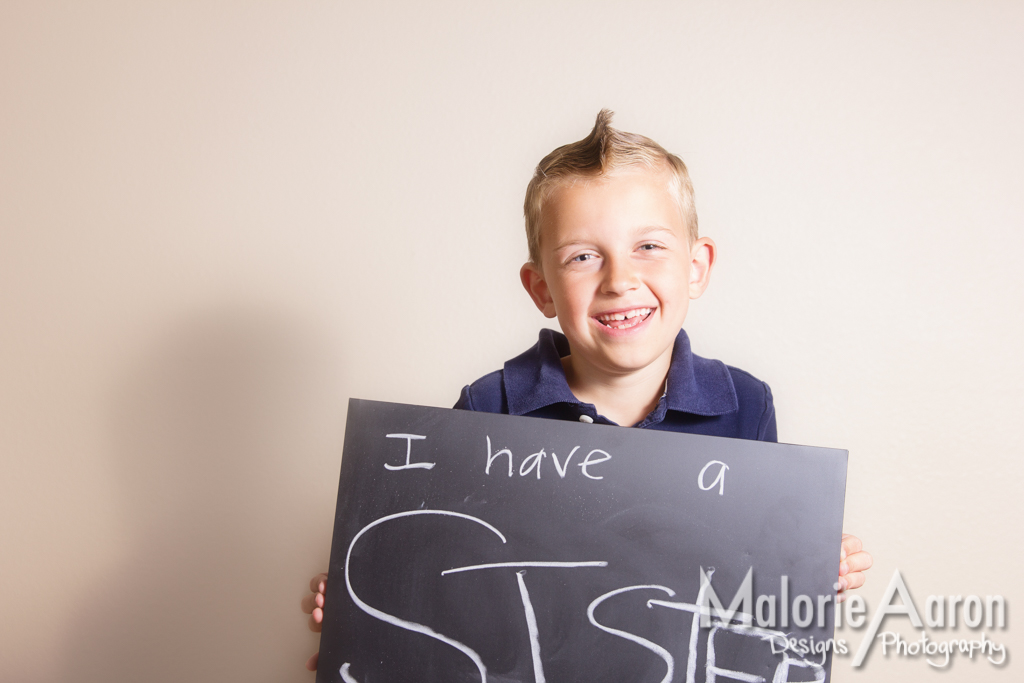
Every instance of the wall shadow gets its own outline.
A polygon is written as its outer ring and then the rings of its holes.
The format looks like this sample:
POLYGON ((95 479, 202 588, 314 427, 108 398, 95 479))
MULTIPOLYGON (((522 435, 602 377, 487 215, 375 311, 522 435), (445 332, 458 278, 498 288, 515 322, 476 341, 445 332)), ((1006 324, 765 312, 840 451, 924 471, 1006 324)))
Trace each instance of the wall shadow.
POLYGON ((94 587, 80 605, 68 605, 70 630, 59 650, 61 681, 108 683, 116 681, 312 681, 301 665, 317 645, 297 605, 313 568, 327 565, 334 501, 322 490, 336 490, 344 410, 339 368, 326 339, 292 321, 253 311, 221 310, 187 321, 129 368, 112 404, 111 421, 113 478, 118 482, 128 543, 122 563, 94 587), (310 486, 328 474, 331 481, 310 486))

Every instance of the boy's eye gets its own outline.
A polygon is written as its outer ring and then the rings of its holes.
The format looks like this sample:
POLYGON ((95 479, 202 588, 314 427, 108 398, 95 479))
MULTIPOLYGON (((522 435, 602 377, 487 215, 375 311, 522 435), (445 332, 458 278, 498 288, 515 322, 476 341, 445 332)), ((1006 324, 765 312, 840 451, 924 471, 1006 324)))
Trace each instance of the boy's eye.
POLYGON ((650 243, 644 244, 639 247, 642 250, 651 251, 661 249, 661 245, 650 243))
POLYGON ((572 258, 570 262, 581 262, 590 260, 595 256, 592 254, 581 254, 572 258))

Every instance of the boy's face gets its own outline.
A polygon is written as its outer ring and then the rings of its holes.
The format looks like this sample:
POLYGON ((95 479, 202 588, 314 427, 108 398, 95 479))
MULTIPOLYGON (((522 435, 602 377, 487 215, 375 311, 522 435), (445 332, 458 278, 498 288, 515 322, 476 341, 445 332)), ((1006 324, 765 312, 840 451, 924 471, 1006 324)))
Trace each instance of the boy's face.
POLYGON ((715 244, 705 237, 690 245, 686 225, 669 188, 669 173, 646 170, 627 170, 597 179, 587 179, 555 189, 543 205, 540 241, 541 263, 524 265, 520 277, 540 310, 548 317, 556 317, 570 343, 574 371, 602 375, 627 375, 649 369, 667 372, 674 340, 684 322, 690 299, 699 297, 706 287, 715 255, 715 244))

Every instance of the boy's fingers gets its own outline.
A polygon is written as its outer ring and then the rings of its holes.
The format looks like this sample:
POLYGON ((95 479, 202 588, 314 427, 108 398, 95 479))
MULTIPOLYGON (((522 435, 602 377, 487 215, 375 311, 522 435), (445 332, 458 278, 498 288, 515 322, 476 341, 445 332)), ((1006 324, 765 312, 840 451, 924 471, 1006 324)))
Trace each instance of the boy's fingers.
POLYGON ((848 566, 848 571, 852 573, 857 572, 862 572, 870 569, 873 563, 873 558, 867 551, 861 551, 854 554, 849 555, 845 562, 848 566))
POLYGON ((319 633, 322 629, 322 611, 319 609, 314 609, 313 612, 308 621, 308 626, 311 631, 319 633))
POLYGON ((319 653, 317 652, 312 655, 307 662, 305 666, 306 666, 307 670, 313 671, 317 671, 318 657, 319 653))
POLYGON ((326 573, 320 573, 312 578, 310 582, 310 590, 315 593, 319 592, 323 592, 328 577, 326 573))
POLYGON ((852 572, 843 577, 847 582, 847 590, 851 590, 859 588, 865 583, 866 575, 861 572, 852 572))
POLYGON ((837 584, 841 603, 845 598, 844 593, 848 590, 852 590, 860 587, 866 582, 866 576, 864 572, 872 566, 873 562, 872 556, 864 550, 847 556, 840 564, 840 575, 837 584))
POLYGON ((857 537, 850 534, 845 534, 844 532, 842 539, 841 554, 844 559, 845 557, 862 551, 863 547, 861 540, 857 537))
POLYGON ((311 614, 315 608, 322 608, 324 603, 324 597, 322 593, 317 593, 313 594, 310 594, 304 597, 301 602, 302 611, 307 614, 311 614))

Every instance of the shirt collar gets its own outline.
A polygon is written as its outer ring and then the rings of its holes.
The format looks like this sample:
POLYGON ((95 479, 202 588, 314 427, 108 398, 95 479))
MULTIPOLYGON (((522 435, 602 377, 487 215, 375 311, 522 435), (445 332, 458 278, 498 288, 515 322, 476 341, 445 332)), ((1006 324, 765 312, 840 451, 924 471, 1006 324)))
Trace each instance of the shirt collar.
MULTIPOLYGON (((570 353, 568 342, 564 335, 549 329, 541 329, 537 345, 505 363, 503 375, 509 415, 524 415, 556 403, 583 404, 572 393, 567 383, 560 358, 570 353)), ((666 391, 662 399, 668 409, 704 416, 720 415, 737 411, 739 403, 730 372, 724 363, 692 354, 688 337, 681 329, 674 344, 666 391)))

